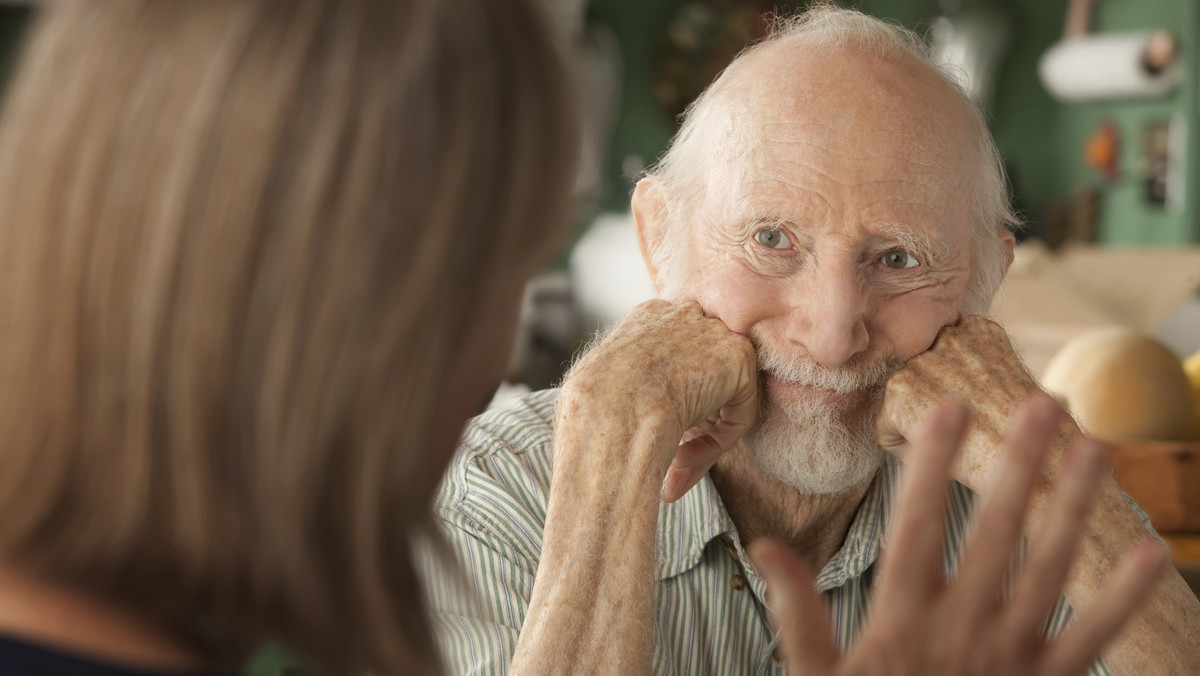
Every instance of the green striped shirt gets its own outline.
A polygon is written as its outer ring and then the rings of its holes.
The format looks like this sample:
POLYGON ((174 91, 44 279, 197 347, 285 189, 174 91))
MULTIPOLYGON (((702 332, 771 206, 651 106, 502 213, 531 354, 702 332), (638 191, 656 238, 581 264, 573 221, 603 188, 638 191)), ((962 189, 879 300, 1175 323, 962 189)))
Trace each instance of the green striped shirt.
MULTIPOLYGON (((552 467, 552 423, 557 391, 547 390, 526 396, 506 408, 484 414, 470 423, 435 501, 435 511, 462 572, 458 574, 426 550, 421 557, 430 602, 447 665, 454 674, 504 674, 511 660, 532 592, 541 548, 552 467)), ((787 674, 766 610, 764 582, 750 564, 713 484, 707 477, 678 502, 660 506, 656 548, 657 605, 654 674, 787 674)), ((817 587, 827 601, 836 640, 843 651, 854 641, 866 611, 874 565, 880 552, 899 466, 891 457, 867 491, 842 546, 817 577, 817 587)), ((963 485, 952 482, 948 491, 946 572, 953 571, 967 525, 973 495, 963 485)), ((1070 621, 1070 609, 1062 599, 1047 626, 1053 635, 1070 621)), ((1089 673, 1108 674, 1099 663, 1089 673)))

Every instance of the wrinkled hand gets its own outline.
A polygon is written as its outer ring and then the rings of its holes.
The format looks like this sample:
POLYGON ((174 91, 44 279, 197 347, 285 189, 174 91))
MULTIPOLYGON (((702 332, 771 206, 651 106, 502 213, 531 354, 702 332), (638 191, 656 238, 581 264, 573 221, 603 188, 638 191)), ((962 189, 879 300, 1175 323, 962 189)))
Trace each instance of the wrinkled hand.
MULTIPOLYGON (((978 493, 987 494, 1002 462, 1004 432, 1020 402, 1042 390, 1016 353, 1002 327, 987 318, 973 314, 942 330, 929 350, 913 358, 889 379, 882 408, 877 420, 877 437, 881 447, 903 460, 908 459, 911 435, 919 422, 929 416, 940 402, 951 399, 965 403, 971 414, 961 454, 952 470, 953 477, 978 493)), ((1080 433, 1073 421, 1066 418, 1054 441, 1045 466, 1046 485, 1052 483, 1068 441, 1080 433)))
POLYGON ((979 508, 957 578, 947 583, 940 578, 946 473, 968 427, 968 413, 961 404, 942 404, 916 425, 908 438, 915 451, 906 455, 906 469, 868 620, 852 651, 842 659, 837 655, 824 605, 814 590, 812 573, 782 545, 765 541, 752 547, 751 555, 767 582, 784 652, 795 672, 820 676, 880 674, 899 675, 1061 675, 1082 673, 1146 597, 1167 563, 1165 550, 1154 542, 1145 542, 1130 552, 1085 613, 1059 637, 1044 643, 1039 632, 1056 601, 1106 465, 1098 444, 1080 437, 1072 443, 1051 496, 1051 515, 1031 539, 1026 561, 1013 581, 1011 599, 1003 600, 999 592, 1020 533, 1031 491, 1061 421, 1061 409, 1043 395, 1022 405, 1004 445, 1005 459, 993 491, 979 508))
POLYGON ((574 366, 563 385, 559 406, 582 406, 593 415, 618 415, 629 421, 648 420, 661 424, 660 446, 668 451, 659 466, 665 472, 660 496, 669 502, 678 499, 704 475, 721 453, 730 448, 756 421, 758 410, 757 366, 754 348, 747 338, 731 331, 718 319, 707 316, 695 301, 677 304, 655 299, 639 305, 614 330, 574 366))

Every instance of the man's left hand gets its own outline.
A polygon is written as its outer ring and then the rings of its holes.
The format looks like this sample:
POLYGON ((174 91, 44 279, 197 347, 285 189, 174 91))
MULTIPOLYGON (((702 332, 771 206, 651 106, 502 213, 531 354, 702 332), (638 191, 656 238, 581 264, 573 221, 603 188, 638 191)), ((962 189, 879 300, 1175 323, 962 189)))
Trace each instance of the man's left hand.
MULTIPOLYGON (((985 317, 972 315, 942 330, 929 350, 913 358, 889 380, 882 409, 877 421, 878 441, 884 449, 904 461, 910 450, 908 439, 918 422, 926 417, 943 401, 954 400, 965 402, 972 414, 963 449, 952 471, 953 477, 976 492, 987 494, 1002 463, 1003 440, 1009 422, 1022 401, 1042 390, 1016 353, 1003 328, 985 317)), ((1043 487, 1049 487, 1057 473, 1063 452, 1070 438, 1080 434, 1079 428, 1068 417, 1060 430, 1059 439, 1053 444, 1045 465, 1043 487)), ((1034 501, 1039 497, 1035 490, 1034 501)))

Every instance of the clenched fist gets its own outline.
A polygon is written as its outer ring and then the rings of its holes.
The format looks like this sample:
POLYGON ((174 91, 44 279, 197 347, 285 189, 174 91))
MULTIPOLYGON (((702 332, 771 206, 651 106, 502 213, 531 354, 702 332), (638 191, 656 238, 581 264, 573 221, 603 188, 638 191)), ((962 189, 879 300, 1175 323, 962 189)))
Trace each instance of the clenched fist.
POLYGON ((748 338, 732 332, 720 320, 707 316, 696 302, 677 304, 655 299, 639 305, 614 330, 576 364, 566 378, 559 401, 559 426, 577 423, 579 416, 614 416, 629 422, 652 422, 662 438, 657 440, 658 457, 647 460, 664 472, 661 497, 669 501, 679 498, 702 477, 720 454, 731 447, 755 423, 758 410, 757 368, 754 348, 748 338))
MULTIPOLYGON (((993 484, 1003 460, 1003 439, 1011 419, 1021 402, 1042 390, 1016 353, 1004 330, 997 324, 982 316, 972 315, 942 330, 929 350, 913 358, 889 379, 877 425, 878 441, 884 449, 904 460, 909 452, 909 440, 917 424, 931 413, 941 401, 954 400, 964 402, 972 415, 963 446, 952 471, 953 477, 977 492, 986 494, 993 484)), ((1058 430, 1044 468, 1042 486, 1048 487, 1059 470, 1062 454, 1070 438, 1081 434, 1073 421, 1066 417, 1058 430)))

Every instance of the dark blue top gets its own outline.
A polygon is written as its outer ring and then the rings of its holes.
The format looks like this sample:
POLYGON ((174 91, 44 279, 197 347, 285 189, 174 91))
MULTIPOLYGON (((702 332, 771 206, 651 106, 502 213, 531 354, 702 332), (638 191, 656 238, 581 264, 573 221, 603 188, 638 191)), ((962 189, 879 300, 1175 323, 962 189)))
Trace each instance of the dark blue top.
POLYGON ((209 676, 193 672, 173 672, 149 671, 109 662, 102 661, 63 651, 48 646, 11 637, 0 635, 0 676, 209 676))

